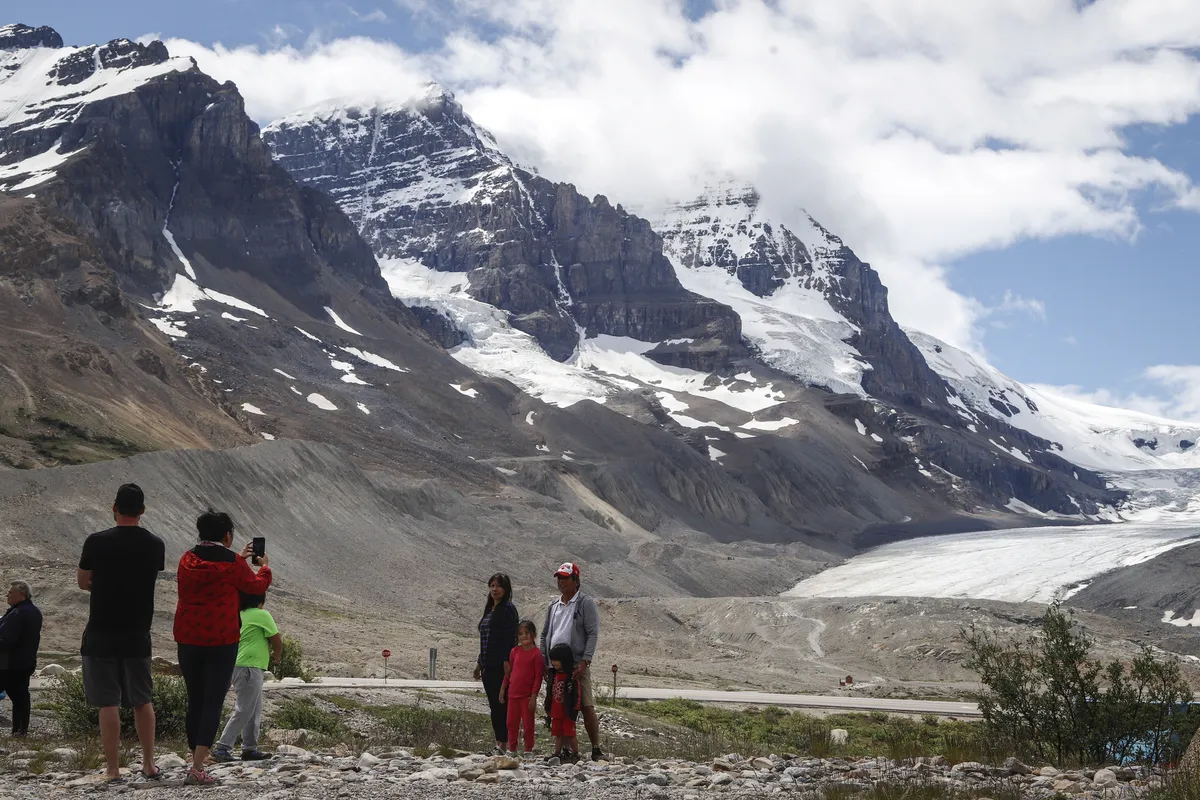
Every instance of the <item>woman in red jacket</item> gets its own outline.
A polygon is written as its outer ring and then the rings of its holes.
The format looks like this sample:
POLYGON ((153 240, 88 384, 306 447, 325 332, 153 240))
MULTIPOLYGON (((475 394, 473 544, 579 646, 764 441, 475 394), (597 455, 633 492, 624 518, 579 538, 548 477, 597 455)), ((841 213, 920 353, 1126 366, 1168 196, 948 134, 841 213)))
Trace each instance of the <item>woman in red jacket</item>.
POLYGON ((230 549, 234 525, 228 514, 216 512, 210 509, 196 520, 200 543, 182 556, 177 571, 178 601, 174 623, 174 637, 178 647, 179 664, 188 692, 186 727, 189 746, 193 751, 193 763, 184 782, 188 784, 208 785, 215 781, 203 768, 216 735, 225 696, 231 684, 240 638, 239 593, 264 594, 271 584, 272 576, 266 555, 261 557, 261 566, 257 573, 248 564, 253 547, 248 543, 240 554, 230 549))

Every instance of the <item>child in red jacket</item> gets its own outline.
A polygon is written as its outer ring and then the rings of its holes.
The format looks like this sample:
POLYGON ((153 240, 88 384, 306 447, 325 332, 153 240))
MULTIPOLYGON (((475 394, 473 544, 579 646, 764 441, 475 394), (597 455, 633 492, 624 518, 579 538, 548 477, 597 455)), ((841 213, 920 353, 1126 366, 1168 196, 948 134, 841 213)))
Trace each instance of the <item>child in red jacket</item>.
POLYGON ((505 676, 499 694, 501 703, 507 703, 508 750, 511 757, 516 755, 519 728, 524 725, 524 757, 529 757, 533 750, 535 741, 534 718, 538 696, 544 672, 544 657, 535 643, 537 635, 536 625, 531 621, 525 620, 518 625, 518 646, 513 648, 505 665, 505 676))

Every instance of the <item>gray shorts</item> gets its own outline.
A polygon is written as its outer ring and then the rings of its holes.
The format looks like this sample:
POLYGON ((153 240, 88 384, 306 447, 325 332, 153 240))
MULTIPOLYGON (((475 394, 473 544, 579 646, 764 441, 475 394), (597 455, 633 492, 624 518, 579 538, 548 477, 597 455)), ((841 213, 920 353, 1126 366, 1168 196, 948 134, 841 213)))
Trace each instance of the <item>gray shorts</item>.
POLYGON ((136 708, 151 703, 153 685, 150 658, 84 657, 82 661, 84 689, 89 706, 102 708, 120 706, 136 708))

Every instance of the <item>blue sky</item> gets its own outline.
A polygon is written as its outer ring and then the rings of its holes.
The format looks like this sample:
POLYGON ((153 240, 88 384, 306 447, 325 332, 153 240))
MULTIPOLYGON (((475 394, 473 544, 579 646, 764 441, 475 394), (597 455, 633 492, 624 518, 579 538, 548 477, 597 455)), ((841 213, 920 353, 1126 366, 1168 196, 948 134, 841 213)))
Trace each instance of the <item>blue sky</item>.
MULTIPOLYGON (((771 151, 789 163, 789 183, 829 186, 827 193, 808 187, 795 198, 881 270, 908 322, 921 308, 954 309, 924 327, 945 338, 966 331, 1001 371, 1026 382, 1076 386, 1114 400, 1160 398, 1164 411, 1200 407, 1200 386, 1188 386, 1193 398, 1181 405, 1164 387, 1147 381, 1141 373, 1153 365, 1200 365, 1200 316, 1194 310, 1200 294, 1200 213, 1179 208, 1160 179, 1129 179, 1130 165, 1144 157, 1200 184, 1200 122, 1194 113, 1195 98, 1165 101, 1163 108, 1142 108, 1136 99, 1115 98, 1112 105, 1136 124, 1112 127, 1125 141, 1114 148, 1129 162, 1095 180, 1137 212, 1139 226, 1096 223, 1099 211, 1049 205, 1037 220, 990 227, 987 210, 960 219, 950 190, 939 204, 936 178, 918 194, 936 198, 923 206, 892 187, 911 183, 911 175, 887 172, 898 162, 920 158, 925 150, 897 150, 893 136, 885 149, 835 151, 810 161, 792 152, 832 147, 825 141, 808 142, 789 129, 784 149, 771 151), (833 196, 875 157, 881 165, 843 196, 833 196), (874 209, 854 208, 855 197, 872 200, 880 182, 887 182, 874 209), (909 288, 906 274, 892 263, 917 265, 909 288), (808 179, 833 161, 837 169, 808 179), (916 228, 911 241, 894 242, 916 228)), ((369 37, 395 44, 403 53, 431 57, 443 50, 448 30, 466 29, 485 42, 518 30, 517 41, 550 63, 583 25, 564 11, 581 0, 547 6, 548 0, 510 0, 464 8, 476 0, 381 0, 377 3, 306 0, 213 0, 204 3, 131 0, 107 3, 7 0, 4 21, 52 25, 70 45, 153 33, 202 45, 249 46, 260 52, 289 46, 300 56, 345 37, 369 37), (549 21, 535 32, 521 31, 520 13, 542 10, 549 21)), ((578 124, 579 103, 557 116, 529 111, 540 96, 561 92, 563 85, 514 62, 512 53, 471 45, 435 62, 438 76, 458 91, 469 111, 548 175, 632 201, 656 175, 659 157, 643 170, 636 159, 653 147, 642 130, 621 150, 622 130, 604 130, 598 139, 564 146, 552 128, 578 124), (527 138, 522 113, 539 118, 527 138), (483 74, 475 63, 492 64, 493 73, 483 74)), ((663 0, 616 8, 628 0, 614 0, 603 35, 622 45, 621 28, 664 31, 655 51, 687 52, 691 44, 675 34, 668 13, 645 9, 670 3, 663 0)), ((629 76, 613 78, 616 88, 608 93, 595 88, 612 65, 599 61, 582 69, 569 85, 601 109, 632 90, 629 76)), ((1016 193, 997 198, 994 217, 1016 217, 1062 187, 1031 181, 1025 190, 998 179, 997 190, 1016 193)), ((965 156, 979 149, 956 142, 945 121, 922 118, 913 126, 943 155, 965 156)), ((1097 128, 1071 144, 1083 158, 1112 145, 1097 128)), ((891 46, 906 22, 889 19, 887 29, 869 44, 875 49, 891 46)), ((709 0, 686 0, 693 20, 712 9, 709 0)), ((1034 144, 1055 165, 1062 144, 1034 144)), ((970 162, 963 158, 945 166, 950 181, 970 162)), ((1062 86, 1087 74, 1064 65, 1062 86)), ((713 147, 737 150, 737 145, 715 133, 713 147)), ((708 164, 710 151, 698 144, 696 158, 708 164)), ((243 87, 249 101, 270 92, 243 87)), ((943 167, 932 159, 922 174, 936 174, 943 167)), ((913 29, 929 29, 929 21, 913 16, 913 29)), ((746 172, 780 170, 758 162, 746 172)), ((995 75, 995 64, 986 64, 980 74, 995 75)), ((1126 0, 1102 0, 1097 5, 1117 6, 1126 0)), ((1192 90, 1180 78, 1180 97, 1192 90)), ((1062 23, 1062 13, 1040 25, 1062 23)))

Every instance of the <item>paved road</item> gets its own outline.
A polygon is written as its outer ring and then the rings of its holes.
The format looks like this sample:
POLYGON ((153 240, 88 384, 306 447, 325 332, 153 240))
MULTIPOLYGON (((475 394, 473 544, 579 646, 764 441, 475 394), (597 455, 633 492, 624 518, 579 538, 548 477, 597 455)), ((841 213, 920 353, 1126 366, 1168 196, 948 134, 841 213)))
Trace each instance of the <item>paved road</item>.
MULTIPOLYGON (((830 696, 772 693, 752 691, 725 691, 690 689, 622 687, 617 692, 621 698, 640 700, 660 700, 680 698, 703 702, 755 704, 860 711, 883 711, 897 713, 933 714, 961 717, 979 717, 980 713, 977 704, 967 702, 887 699, 850 695, 830 696)), ((328 687, 347 688, 383 687, 383 679, 323 678, 320 682, 312 684, 285 682, 265 684, 268 690, 281 690, 328 687)), ((479 690, 482 684, 470 681, 393 680, 387 682, 388 686, 409 689, 422 689, 434 691, 479 690)))
MULTIPOLYGON (((889 699, 847 695, 831 696, 773 693, 750 691, 725 691, 690 689, 623 687, 619 689, 619 697, 636 700, 660 700, 680 698, 709 703, 730 703, 772 705, 786 707, 828 709, 850 711, 882 711, 894 713, 931 714, 959 717, 981 717, 977 704, 967 702, 889 699)), ((415 679, 391 679, 386 682, 377 678, 346 678, 324 677, 317 682, 306 684, 295 679, 265 683, 264 688, 269 691, 319 690, 323 688, 381 688, 422 689, 430 691, 469 691, 481 689, 481 684, 473 681, 434 681, 415 679)), ((31 688, 41 688, 44 680, 36 679, 31 682, 31 688)))

